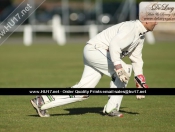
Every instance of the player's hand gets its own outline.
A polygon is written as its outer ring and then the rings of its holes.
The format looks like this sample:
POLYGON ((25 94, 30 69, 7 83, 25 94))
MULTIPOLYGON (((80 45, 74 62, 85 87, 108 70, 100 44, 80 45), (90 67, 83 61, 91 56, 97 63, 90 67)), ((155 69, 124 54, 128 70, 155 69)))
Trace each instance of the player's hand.
MULTIPOLYGON (((148 84, 147 86, 145 78, 143 75, 139 75, 135 77, 136 87, 139 88, 148 88, 148 84)), ((136 95, 136 98, 139 99, 144 99, 145 97, 145 95, 136 95)))
POLYGON ((121 69, 116 69, 118 70, 114 69, 121 82, 127 83, 129 79, 129 76, 123 68, 119 68, 121 69))

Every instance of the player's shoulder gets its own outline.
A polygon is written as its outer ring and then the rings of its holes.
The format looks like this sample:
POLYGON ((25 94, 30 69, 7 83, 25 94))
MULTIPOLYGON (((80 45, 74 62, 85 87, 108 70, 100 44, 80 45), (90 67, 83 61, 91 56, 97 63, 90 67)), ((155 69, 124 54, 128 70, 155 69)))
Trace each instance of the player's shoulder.
POLYGON ((126 21, 121 23, 120 22, 120 26, 119 31, 124 31, 132 33, 135 32, 136 28, 136 21, 126 21))
POLYGON ((107 29, 104 30, 104 32, 107 31, 117 31, 118 33, 121 32, 130 33, 134 33, 136 30, 136 21, 127 21, 119 23, 107 28, 107 29))

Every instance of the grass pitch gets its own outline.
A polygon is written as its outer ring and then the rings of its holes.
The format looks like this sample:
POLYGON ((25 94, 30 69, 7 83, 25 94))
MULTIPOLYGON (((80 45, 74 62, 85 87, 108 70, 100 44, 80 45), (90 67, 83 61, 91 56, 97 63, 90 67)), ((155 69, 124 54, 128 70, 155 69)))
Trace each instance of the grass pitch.
MULTIPOLYGON (((26 132, 30 131, 35 132, 41 131, 80 132, 127 132, 175 132, 175 113, 174 96, 146 96, 146 99, 142 100, 136 100, 135 96, 127 95, 129 96, 124 96, 121 107, 121 112, 123 112, 124 116, 123 118, 115 118, 102 115, 103 106, 107 101, 107 96, 92 96, 87 100, 50 109, 51 118, 39 118, 30 104, 29 100, 34 97, 33 95, 23 96, 0 96, 1 103, 0 108, 0 132, 21 132, 25 131, 26 132)), ((83 69, 82 55, 84 44, 68 44, 64 46, 60 46, 51 44, 46 45, 38 44, 27 47, 20 45, 5 44, 0 47, 0 76, 1 74, 0 85, 1 88, 17 87, 24 88, 34 87, 49 88, 67 87, 73 85, 80 80, 83 69)), ((175 88, 175 80, 174 82, 175 74, 175 60, 174 62, 175 55, 174 51, 175 47, 174 43, 169 43, 159 43, 152 45, 145 44, 143 51, 144 67, 144 74, 146 77, 147 82, 150 87, 156 88, 162 88, 166 87, 171 88, 175 88)), ((110 78, 105 76, 104 76, 96 87, 109 87, 110 78)), ((135 86, 132 76, 128 86, 130 88, 135 86)), ((124 61, 129 62, 127 58, 124 61)))

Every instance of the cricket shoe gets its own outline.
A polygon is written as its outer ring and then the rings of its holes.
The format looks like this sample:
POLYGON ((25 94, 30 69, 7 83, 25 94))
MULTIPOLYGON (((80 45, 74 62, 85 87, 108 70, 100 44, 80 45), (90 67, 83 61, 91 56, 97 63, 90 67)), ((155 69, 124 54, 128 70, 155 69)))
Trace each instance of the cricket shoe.
POLYGON ((44 102, 41 96, 37 96, 37 97, 31 100, 30 101, 36 111, 40 117, 50 117, 50 116, 47 112, 47 110, 41 110, 41 106, 45 103, 44 102))
POLYGON ((114 108, 111 112, 107 113, 105 109, 106 107, 105 105, 103 112, 105 114, 109 116, 116 117, 123 117, 123 114, 119 112, 118 112, 116 108, 114 108))

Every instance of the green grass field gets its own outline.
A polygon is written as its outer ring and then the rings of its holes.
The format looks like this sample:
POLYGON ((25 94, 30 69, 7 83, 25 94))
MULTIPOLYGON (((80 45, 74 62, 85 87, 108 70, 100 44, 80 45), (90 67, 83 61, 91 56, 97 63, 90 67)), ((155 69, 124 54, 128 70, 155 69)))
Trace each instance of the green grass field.
MULTIPOLYGON (((39 118, 32 107, 29 101, 35 96, 33 95, 23 96, 0 96, 1 103, 0 108, 0 132, 39 132, 44 131, 53 132, 57 131, 58 132, 175 132, 175 106, 174 104, 175 96, 148 96, 143 100, 136 100, 135 96, 127 95, 129 96, 124 96, 120 111, 124 113, 124 118, 119 118, 104 116, 102 113, 103 107, 107 100, 107 96, 92 96, 87 100, 50 109, 51 118, 39 118)), ((0 88, 7 88, 15 87, 22 88, 62 88, 71 86, 80 80, 82 74, 83 68, 82 53, 84 44, 68 44, 65 46, 60 46, 52 44, 45 45, 39 44, 35 44, 29 47, 26 47, 21 44, 17 45, 5 44, 0 47, 0 88)), ((159 43, 152 45, 145 44, 143 51, 144 67, 144 72, 148 85, 153 88, 175 88, 175 60, 174 62, 175 54, 174 50, 175 48, 175 44, 166 42, 167 43, 159 43)), ((109 87, 110 78, 104 76, 96 87, 109 87)), ((128 85, 129 89, 134 87, 133 74, 128 85)), ((126 63, 130 61, 125 58, 126 63)))

